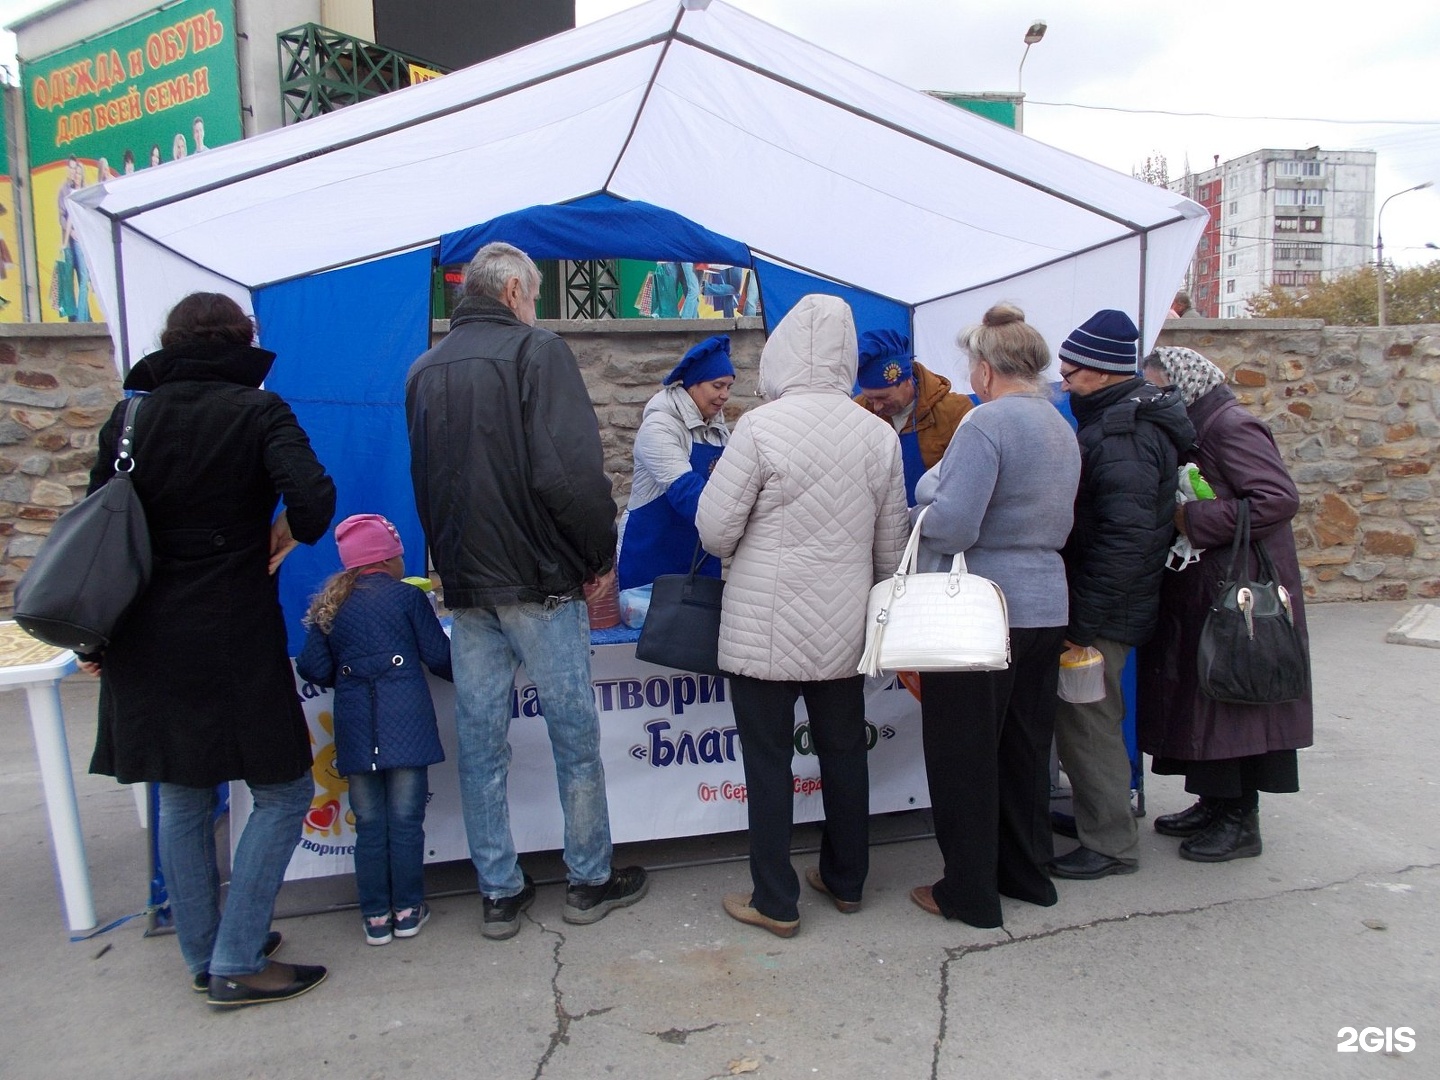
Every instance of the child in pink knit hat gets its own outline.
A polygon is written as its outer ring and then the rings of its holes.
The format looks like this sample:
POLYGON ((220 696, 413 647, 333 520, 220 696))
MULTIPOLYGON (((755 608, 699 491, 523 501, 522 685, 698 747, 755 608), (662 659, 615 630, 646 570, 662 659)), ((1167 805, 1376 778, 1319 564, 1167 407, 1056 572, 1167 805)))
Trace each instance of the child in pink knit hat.
POLYGON ((303 679, 335 690, 333 711, 337 770, 349 781, 349 799, 356 826, 355 875, 367 944, 379 945, 418 934, 431 912, 423 897, 424 811, 428 800, 428 766, 444 760, 432 701, 421 663, 437 675, 451 680, 449 642, 424 592, 400 580, 404 574, 403 545, 394 524, 376 513, 348 516, 334 530, 343 570, 329 578, 313 600, 305 619, 310 633, 295 666, 303 679))

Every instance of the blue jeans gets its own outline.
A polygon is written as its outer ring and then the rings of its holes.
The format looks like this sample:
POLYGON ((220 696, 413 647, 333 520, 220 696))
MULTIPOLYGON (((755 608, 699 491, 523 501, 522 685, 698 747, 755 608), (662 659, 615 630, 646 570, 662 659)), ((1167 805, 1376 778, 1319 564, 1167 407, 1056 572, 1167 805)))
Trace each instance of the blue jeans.
POLYGON ((537 689, 554 756, 564 824, 564 856, 571 884, 600 884, 609 879, 612 853, 604 773, 599 744, 599 724, 591 681, 588 614, 585 604, 571 599, 554 607, 533 603, 455 610, 451 646, 456 693, 459 781, 467 836, 481 892, 492 900, 515 895, 525 887, 510 826, 506 778, 511 756, 508 740, 515 672, 521 663, 537 689))
POLYGON ((417 907, 423 899, 424 821, 428 797, 428 770, 424 766, 390 769, 353 774, 348 777, 350 806, 356 818, 355 873, 361 914, 367 918, 385 916, 392 912, 417 907))
POLYGON ((228 977, 258 973, 267 965, 262 950, 272 919, 274 903, 301 831, 315 789, 309 771, 294 781, 270 785, 249 785, 254 805, 234 854, 229 892, 221 914, 213 816, 217 805, 216 789, 161 783, 159 837, 162 864, 182 955, 192 975, 208 969, 212 975, 228 977))

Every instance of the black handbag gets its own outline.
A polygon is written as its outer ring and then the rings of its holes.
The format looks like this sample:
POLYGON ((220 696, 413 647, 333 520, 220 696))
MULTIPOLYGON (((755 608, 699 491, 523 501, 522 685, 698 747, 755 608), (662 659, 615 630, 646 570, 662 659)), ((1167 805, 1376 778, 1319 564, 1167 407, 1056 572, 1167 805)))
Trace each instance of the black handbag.
POLYGON ((718 665, 718 644, 724 583, 722 579, 697 574, 706 555, 697 541, 689 574, 661 575, 653 581, 650 604, 635 650, 636 659, 673 669, 715 675, 724 675, 718 665))
POLYGON ((149 583, 152 566, 151 542, 145 514, 132 482, 135 420, 141 398, 136 396, 127 405, 112 478, 59 518, 15 589, 15 621, 32 636, 48 644, 80 653, 96 653, 109 644, 115 627, 149 583))
POLYGON ((1228 573, 1202 627, 1197 653, 1199 689, 1210 698, 1227 703, 1252 704, 1276 704, 1298 700, 1308 694, 1310 683, 1308 649, 1296 627, 1289 592, 1278 583, 1272 561, 1263 545, 1256 545, 1257 578, 1250 579, 1250 524, 1248 500, 1240 500, 1228 573))

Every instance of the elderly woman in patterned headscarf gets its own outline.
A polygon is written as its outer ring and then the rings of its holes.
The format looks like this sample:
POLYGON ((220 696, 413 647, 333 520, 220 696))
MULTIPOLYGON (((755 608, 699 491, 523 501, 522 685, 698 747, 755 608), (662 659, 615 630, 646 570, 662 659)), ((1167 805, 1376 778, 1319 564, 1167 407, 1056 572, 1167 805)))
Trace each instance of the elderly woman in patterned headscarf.
POLYGON ((1258 793, 1298 791, 1297 749, 1314 741, 1311 697, 1275 705, 1221 703, 1199 692, 1196 651, 1205 616, 1227 572, 1239 501, 1249 500, 1253 546, 1264 547, 1291 599, 1301 636, 1307 636, 1298 559, 1291 524, 1300 500, 1268 427, 1235 400, 1219 367, 1192 349, 1159 347, 1146 358, 1142 369, 1149 382, 1178 387, 1198 438, 1191 457, 1216 497, 1187 502, 1176 509, 1175 525, 1201 553, 1199 562, 1164 576, 1160 622, 1154 637, 1137 651, 1137 718, 1140 750, 1152 754, 1154 773, 1184 775, 1186 790, 1199 798, 1188 810, 1155 818, 1156 832, 1183 838, 1179 854, 1190 861, 1217 862, 1260 855, 1262 846, 1258 822, 1258 793))

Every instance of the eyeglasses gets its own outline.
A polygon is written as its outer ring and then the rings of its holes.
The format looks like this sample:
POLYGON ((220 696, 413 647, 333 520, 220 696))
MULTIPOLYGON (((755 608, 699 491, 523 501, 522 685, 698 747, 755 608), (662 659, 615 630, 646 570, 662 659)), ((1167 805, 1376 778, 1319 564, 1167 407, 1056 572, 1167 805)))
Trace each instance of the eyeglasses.
POLYGON ((1079 373, 1085 369, 1078 367, 1073 367, 1068 370, 1061 368, 1059 372, 1061 381, 1064 382, 1069 382, 1079 373))

